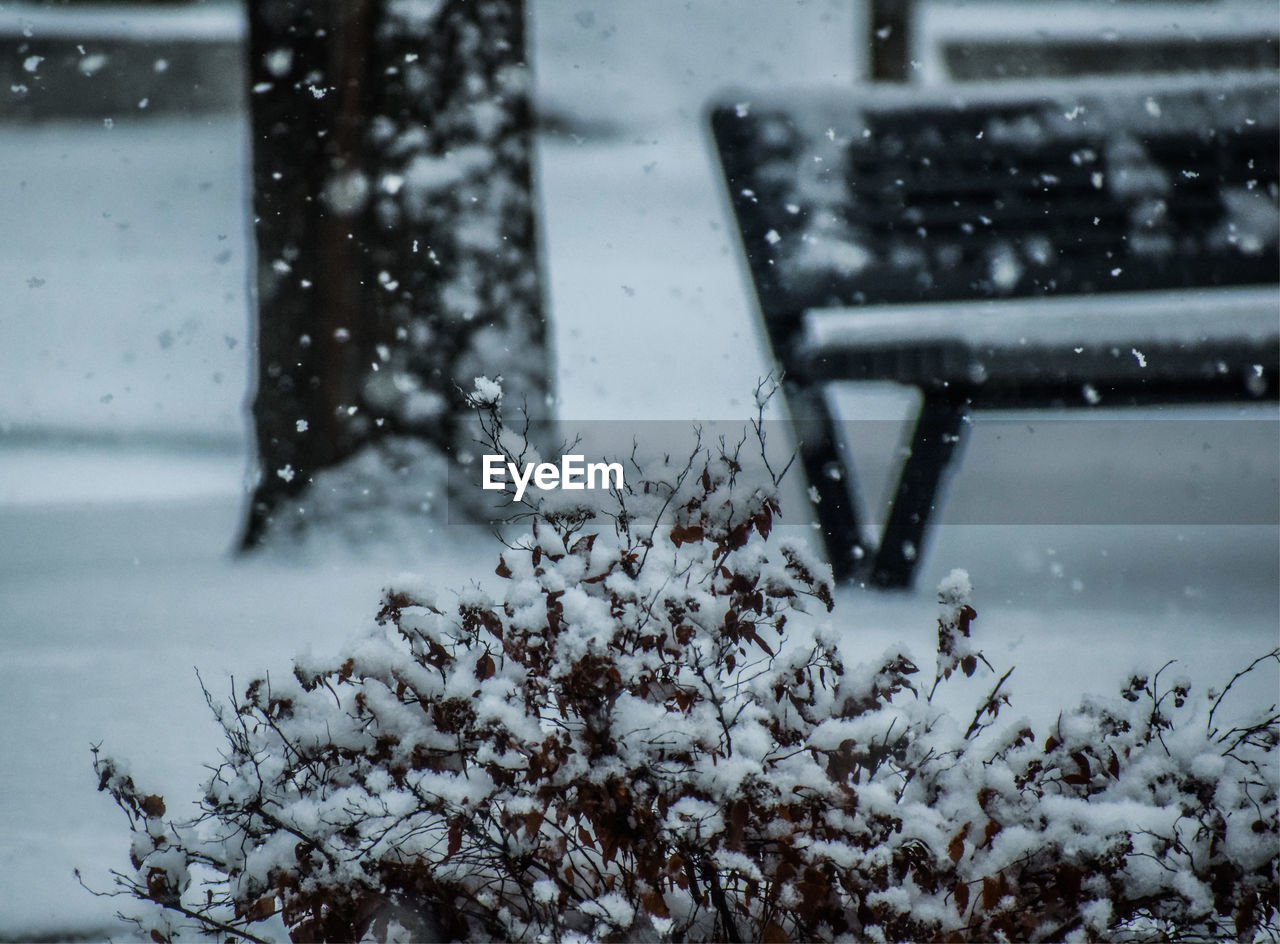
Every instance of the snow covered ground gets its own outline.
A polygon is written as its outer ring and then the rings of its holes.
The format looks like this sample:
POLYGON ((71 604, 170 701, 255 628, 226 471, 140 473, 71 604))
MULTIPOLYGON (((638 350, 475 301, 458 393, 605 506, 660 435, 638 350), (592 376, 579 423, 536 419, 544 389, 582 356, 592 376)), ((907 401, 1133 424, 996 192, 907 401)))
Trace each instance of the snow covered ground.
MULTIPOLYGON (((101 742, 175 804, 190 796, 218 745, 192 667, 216 694, 261 671, 284 672, 299 649, 328 650, 372 620, 380 587, 399 571, 423 571, 445 588, 491 578, 494 548, 476 529, 441 524, 422 552, 244 561, 229 557, 243 498, 248 323, 243 117, 194 115, 187 119, 0 126, 0 755, 0 939, 93 937, 116 932, 113 902, 83 893, 71 870, 105 889, 108 869, 128 862, 123 818, 95 791, 88 746, 101 742)), ((1201 686, 1221 680, 1276 643, 1280 560, 1276 410, 1262 408, 1154 412, 1093 425, 1038 415, 979 417, 914 594, 877 595, 845 587, 834 616, 871 655, 902 639, 928 664, 935 615, 932 588, 953 567, 967 567, 976 585, 977 635, 995 665, 1016 664, 1013 705, 1044 725, 1060 700, 1113 687, 1128 669, 1177 659, 1201 686)), ((843 2, 555 3, 534 6, 539 89, 547 102, 577 123, 541 141, 539 167, 561 415, 567 422, 745 419, 756 379, 769 369, 702 121, 702 103, 717 88, 794 79, 850 81, 856 70, 852 8, 843 2)), ((861 420, 859 455, 874 495, 898 444, 901 394, 841 391, 844 415, 861 420)), ((1248 697, 1275 697, 1280 677, 1260 678, 1248 697)), ((791 528, 808 530, 801 501, 792 495, 791 528)))

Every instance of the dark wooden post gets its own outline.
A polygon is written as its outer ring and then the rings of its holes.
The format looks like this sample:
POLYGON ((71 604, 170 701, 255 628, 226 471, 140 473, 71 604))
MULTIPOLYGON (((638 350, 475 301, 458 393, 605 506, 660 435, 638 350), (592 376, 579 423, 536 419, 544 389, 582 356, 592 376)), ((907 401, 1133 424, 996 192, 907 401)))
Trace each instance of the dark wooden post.
POLYGON ((868 15, 870 34, 868 39, 871 56, 871 78, 877 81, 896 82, 907 82, 910 78, 910 58, 914 0, 870 0, 868 15))

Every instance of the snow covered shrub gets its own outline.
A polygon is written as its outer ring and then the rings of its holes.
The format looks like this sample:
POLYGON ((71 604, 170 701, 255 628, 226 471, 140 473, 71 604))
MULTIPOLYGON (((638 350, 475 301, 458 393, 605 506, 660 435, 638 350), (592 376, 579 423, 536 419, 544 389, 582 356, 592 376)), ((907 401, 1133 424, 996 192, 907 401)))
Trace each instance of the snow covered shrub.
MULTIPOLYGON (((746 485, 740 448, 720 446, 630 480, 609 511, 531 498, 528 533, 497 556, 500 592, 399 587, 387 590, 374 629, 335 658, 297 663, 294 679, 257 679, 214 710, 227 740, 194 819, 167 821, 164 800, 139 789, 116 761, 95 757, 100 783, 126 811, 133 826, 132 870, 116 875, 122 892, 146 903, 135 920, 159 942, 190 926, 245 940, 476 939, 518 940, 1117 939, 1277 937, 1277 720, 1274 708, 1250 722, 1224 722, 1227 691, 1198 699, 1183 685, 1136 677, 1116 700, 1088 699, 1039 736, 1023 725, 997 727, 1008 672, 963 716, 942 710, 933 697, 951 679, 989 671, 969 632, 975 616, 967 576, 957 571, 941 586, 936 678, 925 683, 906 653, 859 654, 856 628, 831 629, 832 592, 825 567, 799 546, 770 540, 779 509, 774 487, 746 485)), ((494 410, 485 429, 501 441, 494 410)))

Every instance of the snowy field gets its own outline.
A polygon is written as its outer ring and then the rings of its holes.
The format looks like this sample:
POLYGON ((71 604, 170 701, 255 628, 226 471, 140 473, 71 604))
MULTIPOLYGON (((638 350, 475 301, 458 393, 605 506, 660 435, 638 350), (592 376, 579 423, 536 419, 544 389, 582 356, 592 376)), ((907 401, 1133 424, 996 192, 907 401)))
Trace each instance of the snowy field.
MULTIPOLYGON (((105 889, 108 868, 128 865, 124 819, 95 787, 88 747, 101 742, 176 806, 193 793, 218 744, 193 669, 216 695, 264 670, 285 674, 296 651, 328 651, 372 621, 380 587, 401 570, 423 573, 447 588, 492 578, 495 548, 480 530, 442 523, 419 550, 353 555, 319 551, 294 560, 236 560, 227 553, 239 524, 247 455, 248 315, 244 116, 196 115, 181 119, 0 125, 0 769, 0 940, 94 938, 118 933, 113 902, 84 893, 72 872, 105 889)), ((1087 691, 1111 691, 1131 667, 1157 668, 1171 658, 1200 686, 1220 681, 1277 643, 1280 564, 1276 409, 1272 406, 1109 415, 1110 422, 1066 422, 1047 414, 978 417, 914 594, 879 595, 846 586, 833 616, 855 647, 873 654, 902 639, 929 665, 936 610, 932 589, 953 566, 972 573, 979 617, 974 630, 995 666, 1014 664, 1014 709, 1044 726, 1060 703, 1087 691)), ((538 159, 560 415, 565 421, 745 420, 756 380, 769 368, 703 122, 703 103, 717 88, 853 80, 855 16, 847 2, 563 3, 536 3, 533 32, 541 98, 577 123, 540 141, 538 159)), ((905 400, 898 392, 842 390, 837 398, 847 419, 874 419, 857 451, 875 495, 897 447, 905 400)), ((1275 698, 1280 681, 1273 671, 1245 695, 1275 698)), ((790 528, 809 531, 803 502, 791 495, 790 528)))

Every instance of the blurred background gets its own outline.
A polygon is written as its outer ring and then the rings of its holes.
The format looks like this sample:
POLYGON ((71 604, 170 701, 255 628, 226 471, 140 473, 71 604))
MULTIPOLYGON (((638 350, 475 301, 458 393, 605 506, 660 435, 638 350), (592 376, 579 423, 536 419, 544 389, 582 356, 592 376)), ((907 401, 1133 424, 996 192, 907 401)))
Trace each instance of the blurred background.
MULTIPOLYGON (((105 740, 165 793, 189 797, 216 745, 191 665, 216 692, 269 666, 283 672, 299 647, 325 649, 369 623, 381 585, 397 570, 420 570, 447 587, 489 578, 493 554, 483 529, 425 520, 415 546, 349 550, 320 543, 296 555, 234 556, 255 474, 249 409, 256 367, 247 10, 237 2, 0 2, 0 758, 0 940, 95 938, 113 932, 114 903, 81 890, 73 867, 96 889, 109 888, 108 868, 126 864, 126 835, 108 802, 94 793, 88 745, 105 740)), ((742 421, 753 413, 752 390, 772 366, 706 123, 712 98, 742 101, 786 87, 881 81, 923 86, 1085 75, 1280 70, 1280 25, 1273 0, 885 0, 526 0, 526 39, 536 113, 532 174, 555 415, 569 434, 575 423, 742 421)), ((836 614, 874 653, 900 638, 927 653, 934 625, 933 587, 954 566, 971 570, 982 635, 993 662, 1018 662, 1026 712, 1085 685, 1108 687, 1134 663, 1180 659, 1199 677, 1217 682, 1275 643, 1280 622, 1280 461, 1274 403, 1145 413, 1139 426, 1054 427, 1054 414, 978 417, 913 593, 884 596, 845 585, 836 614), (1123 512, 1129 500, 1202 511, 1139 521, 1123 512), (1047 503, 1059 510, 1038 524, 999 510, 1047 503)), ((866 421, 860 476, 873 498, 890 482, 913 398, 894 387, 848 385, 833 394, 842 416, 866 421)), ((801 487, 793 482, 787 522, 799 534, 813 533, 801 487)))

